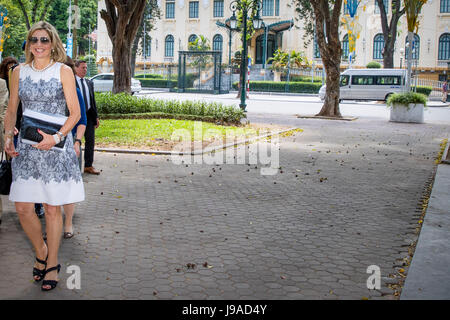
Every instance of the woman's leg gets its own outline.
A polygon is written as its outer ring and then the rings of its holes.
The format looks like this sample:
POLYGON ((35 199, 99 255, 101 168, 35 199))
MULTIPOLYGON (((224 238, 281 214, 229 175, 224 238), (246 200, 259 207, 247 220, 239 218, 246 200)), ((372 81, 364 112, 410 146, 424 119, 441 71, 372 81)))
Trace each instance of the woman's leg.
MULTIPOLYGON (((58 265, 58 253, 60 244, 62 229, 62 219, 61 206, 53 206, 44 204, 46 225, 48 252, 49 250, 47 265, 47 269, 58 265)), ((57 272, 56 270, 46 274, 44 280, 57 280, 57 272)), ((49 285, 46 289, 50 289, 49 285)))
MULTIPOLYGON (((41 260, 45 260, 47 256, 48 252, 48 248, 43 239, 42 234, 42 227, 40 222, 34 211, 34 203, 26 203, 16 202, 15 204, 19 219, 23 229, 31 242, 33 246, 36 253, 36 257, 41 260)), ((45 270, 45 266, 37 262, 36 261, 35 267, 41 270, 45 270)))
POLYGON ((71 204, 67 204, 63 206, 64 208, 65 219, 64 228, 64 232, 66 233, 71 232, 69 233, 73 233, 73 221, 72 223, 73 215, 74 215, 75 203, 71 204))

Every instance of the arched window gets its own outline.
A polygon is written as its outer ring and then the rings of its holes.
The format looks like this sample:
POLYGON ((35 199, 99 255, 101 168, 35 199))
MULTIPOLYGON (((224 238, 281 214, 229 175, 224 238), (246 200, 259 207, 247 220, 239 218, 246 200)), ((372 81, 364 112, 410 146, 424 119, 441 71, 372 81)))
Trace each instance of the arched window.
POLYGON ((384 38, 383 34, 378 34, 374 37, 373 48, 373 59, 377 59, 379 60, 383 59, 383 55, 382 54, 384 47, 384 38))
POLYGON ((165 57, 173 57, 174 55, 174 37, 171 35, 167 35, 165 39, 165 57))
POLYGON ((348 59, 349 55, 349 47, 348 34, 346 34, 343 39, 342 42, 342 58, 344 59, 348 59))
POLYGON ((151 48, 152 38, 147 36, 146 38, 145 36, 145 43, 144 54, 144 58, 151 57, 151 48))
POLYGON ((213 50, 218 51, 222 51, 223 47, 223 38, 220 34, 216 34, 213 38, 213 50))
POLYGON ((197 38, 197 35, 193 34, 191 34, 188 39, 188 43, 194 42, 197 38))
POLYGON ((440 0, 440 13, 450 13, 450 0, 440 0))
MULTIPOLYGON (((414 34, 413 46, 412 57, 413 60, 417 60, 419 59, 420 47, 420 39, 418 35, 416 34, 414 34)), ((406 59, 408 58, 408 54, 409 46, 406 45, 410 42, 409 41, 408 36, 406 36, 405 43, 405 55, 406 59)))
POLYGON ((441 36, 439 39, 438 56, 438 60, 450 60, 450 33, 446 33, 442 35, 441 36))

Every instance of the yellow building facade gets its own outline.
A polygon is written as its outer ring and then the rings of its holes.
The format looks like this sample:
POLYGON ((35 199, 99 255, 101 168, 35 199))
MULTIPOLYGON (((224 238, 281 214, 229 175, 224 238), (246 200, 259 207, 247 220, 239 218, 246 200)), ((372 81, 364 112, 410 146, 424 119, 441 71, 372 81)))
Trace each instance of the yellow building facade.
MULTIPOLYGON (((148 64, 165 64, 178 62, 178 51, 188 50, 188 42, 201 35, 208 39, 213 50, 222 50, 222 63, 228 64, 230 54, 233 56, 242 46, 240 35, 233 31, 230 44, 230 31, 227 27, 227 21, 232 15, 230 0, 158 0, 161 11, 161 18, 156 21, 155 28, 149 33, 151 40, 146 42, 144 50, 145 54, 137 57, 137 66, 142 67, 144 62, 148 64)), ((249 53, 254 64, 264 65, 277 48, 286 51, 304 51, 306 55, 320 69, 321 61, 314 40, 305 48, 303 36, 302 20, 298 20, 291 0, 261 0, 262 4, 261 16, 264 22, 264 28, 256 31, 250 40, 249 53)), ((416 59, 413 64, 421 75, 437 80, 448 72, 450 57, 450 0, 428 0, 422 10, 419 29, 415 38, 413 51, 416 59)), ((382 62, 383 37, 379 10, 375 0, 362 0, 358 8, 356 28, 359 34, 355 46, 355 56, 352 62, 352 67, 363 67, 372 61, 382 62)), ((394 51, 394 66, 398 68, 406 65, 405 57, 407 49, 406 42, 407 33, 406 16, 402 16, 399 23, 397 39, 394 51)), ((97 62, 101 59, 106 60, 111 57, 112 46, 103 20, 98 14, 98 41, 97 62)), ((343 67, 347 67, 348 38, 346 27, 341 25, 341 38, 344 55, 342 62, 343 67)), ((390 0, 384 0, 389 9, 388 21, 391 15, 390 0)), ((105 8, 104 0, 99 0, 99 11, 105 8)))

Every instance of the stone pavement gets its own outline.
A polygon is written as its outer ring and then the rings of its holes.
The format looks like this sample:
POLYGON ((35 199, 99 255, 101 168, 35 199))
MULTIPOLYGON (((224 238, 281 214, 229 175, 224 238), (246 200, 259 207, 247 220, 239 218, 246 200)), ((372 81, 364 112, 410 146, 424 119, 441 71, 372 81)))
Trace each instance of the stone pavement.
MULTIPOLYGON (((281 168, 276 175, 261 175, 262 164, 174 164, 169 156, 158 156, 96 153, 95 167, 104 170, 100 176, 84 176, 87 200, 77 206, 74 221, 75 237, 61 242, 60 261, 63 266, 58 287, 53 292, 42 293, 38 285, 32 283, 33 253, 11 204, 4 198, 3 222, 0 226, 0 299, 397 299, 400 295, 389 287, 403 280, 408 271, 403 262, 408 256, 408 249, 417 239, 416 227, 420 218, 423 198, 436 170, 434 159, 439 152, 441 140, 450 134, 447 124, 400 124, 378 119, 361 118, 351 122, 310 119, 264 114, 249 114, 250 122, 278 123, 303 128, 303 132, 280 138, 279 163, 281 168), (381 289, 372 291, 367 288, 367 267, 378 266, 381 273, 381 289), (72 276, 66 272, 70 265, 80 266, 82 288, 69 290, 65 282, 72 276)), ((241 146, 238 150, 251 150, 249 146, 241 146)))

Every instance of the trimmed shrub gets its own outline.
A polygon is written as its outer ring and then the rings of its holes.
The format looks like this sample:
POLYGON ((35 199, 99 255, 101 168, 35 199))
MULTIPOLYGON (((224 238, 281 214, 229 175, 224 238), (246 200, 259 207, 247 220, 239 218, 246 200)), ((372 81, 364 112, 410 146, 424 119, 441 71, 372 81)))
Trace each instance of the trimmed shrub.
POLYGON ((393 94, 388 98, 387 102, 387 106, 392 106, 397 104, 407 106, 410 104, 423 104, 425 107, 427 103, 427 98, 425 95, 418 93, 412 92, 408 92, 406 93, 399 93, 393 94))
MULTIPOLYGON (((318 93, 322 85, 321 83, 301 82, 283 82, 261 81, 250 81, 250 91, 269 92, 286 92, 286 88, 291 93, 318 93)), ((238 88, 238 82, 233 83, 233 88, 236 89, 238 88)))
POLYGON ((98 111, 101 117, 114 114, 119 115, 140 114, 157 113, 169 115, 179 115, 205 117, 212 119, 219 122, 226 123, 240 124, 241 119, 246 117, 245 113, 241 109, 234 106, 225 106, 221 103, 200 101, 184 101, 142 98, 133 96, 123 93, 113 95, 110 93, 96 93, 96 102, 98 111))
POLYGON ((369 62, 366 67, 367 68, 373 68, 377 69, 381 68, 381 64, 375 61, 371 61, 373 62, 369 62))

